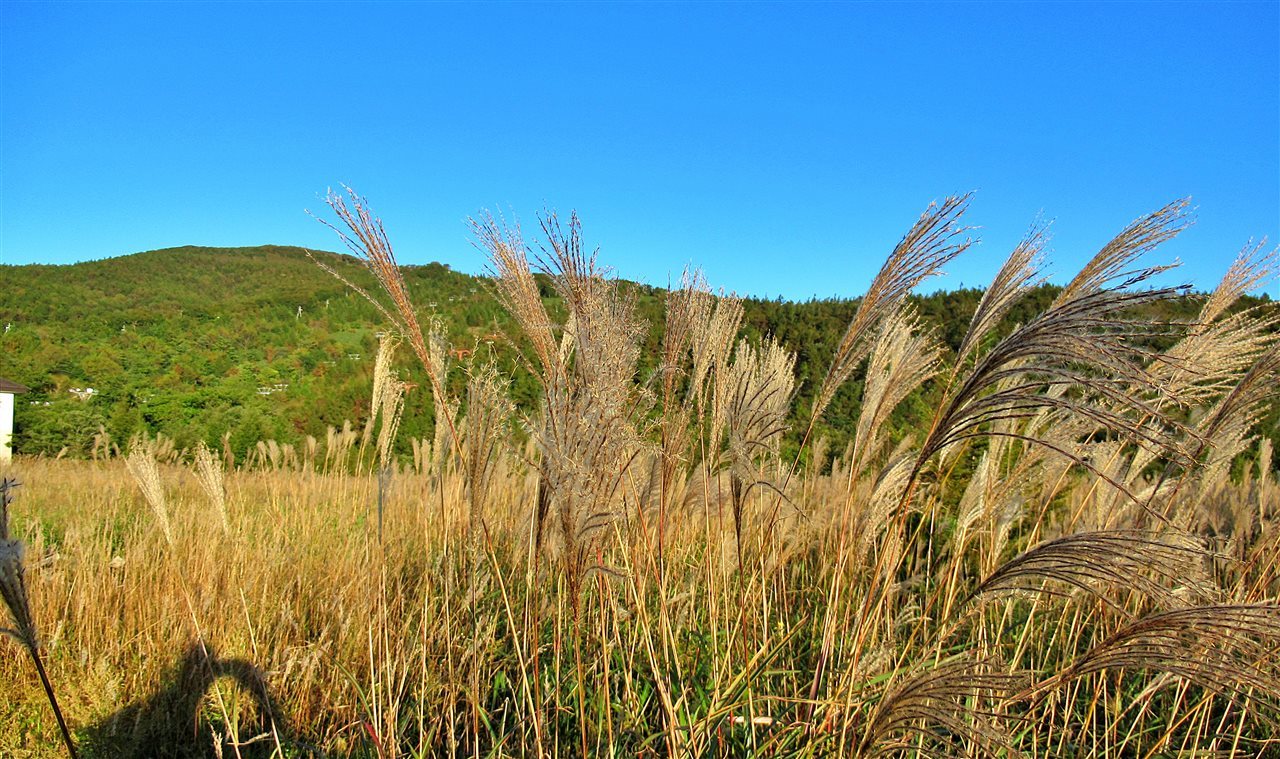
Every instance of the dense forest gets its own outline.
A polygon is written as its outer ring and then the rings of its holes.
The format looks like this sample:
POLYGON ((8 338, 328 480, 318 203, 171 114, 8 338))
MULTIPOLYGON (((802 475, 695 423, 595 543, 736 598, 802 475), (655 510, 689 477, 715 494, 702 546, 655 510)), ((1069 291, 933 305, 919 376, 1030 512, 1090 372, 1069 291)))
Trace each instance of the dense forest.
MULTIPOLYGON (((17 453, 85 456, 112 444, 122 447, 135 435, 163 433, 182 449, 203 441, 242 457, 261 439, 297 444, 310 435, 322 439, 329 427, 363 423, 368 415, 373 362, 384 321, 370 301, 320 267, 299 247, 266 246, 250 248, 181 247, 65 266, 0 266, 0 375, 32 388, 18 400, 13 444, 17 453)), ((430 264, 405 267, 405 279, 424 322, 435 321, 453 357, 450 379, 461 386, 468 362, 490 356, 515 375, 514 397, 531 404, 537 387, 522 373, 509 319, 494 299, 488 280, 430 264)), ((747 299, 743 330, 749 334, 772 334, 797 354, 798 409, 806 409, 857 304, 854 298, 799 302, 747 299)), ((956 349, 983 291, 968 288, 915 297, 916 308, 952 350, 956 349)), ((817 431, 839 451, 850 435, 862 385, 856 378, 841 390, 817 431)), ((409 395, 400 432, 400 452, 408 454, 410 439, 428 437, 432 430, 432 406, 424 389, 409 395)), ((663 314, 663 290, 642 285, 628 285, 651 326, 644 356, 656 357, 663 314)), ((332 253, 312 254, 348 281, 373 293, 378 288, 357 258, 332 253)), ((1021 301, 1006 321, 1013 325, 1046 307, 1058 290, 1046 284, 1021 301)), ((1195 296, 1164 305, 1163 319, 1190 320, 1198 310, 1195 296)), ((423 381, 407 354, 398 371, 407 381, 423 381)), ((1274 408, 1260 430, 1268 437, 1280 437, 1274 408)), ((555 293, 546 285, 542 292, 550 309, 558 310, 555 293)), ((1259 299, 1247 298, 1239 307, 1255 306, 1259 299)), ((804 430, 802 418, 791 429, 804 430)))

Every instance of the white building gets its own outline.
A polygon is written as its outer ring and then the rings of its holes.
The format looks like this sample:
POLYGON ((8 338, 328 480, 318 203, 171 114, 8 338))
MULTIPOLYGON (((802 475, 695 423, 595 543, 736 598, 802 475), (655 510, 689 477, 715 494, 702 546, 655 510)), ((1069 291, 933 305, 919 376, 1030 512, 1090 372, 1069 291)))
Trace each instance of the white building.
POLYGON ((11 460, 11 442, 16 394, 26 393, 29 389, 22 385, 0 377, 0 462, 11 460))

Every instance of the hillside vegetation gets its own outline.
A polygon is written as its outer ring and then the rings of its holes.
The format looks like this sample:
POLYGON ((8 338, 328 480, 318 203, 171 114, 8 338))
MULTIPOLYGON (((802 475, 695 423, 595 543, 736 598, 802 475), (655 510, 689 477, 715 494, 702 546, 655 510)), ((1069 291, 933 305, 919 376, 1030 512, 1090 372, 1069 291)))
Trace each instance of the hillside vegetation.
MULTIPOLYGON (((367 420, 377 335, 388 328, 369 302, 315 264, 302 248, 268 246, 252 248, 175 248, 65 266, 0 266, 0 374, 33 389, 19 400, 15 450, 27 454, 86 456, 113 443, 123 449, 133 436, 163 434, 188 450, 200 442, 228 450, 242 460, 261 439, 297 446, 347 422, 358 425, 367 420)), ((450 348, 493 356, 514 379, 513 396, 525 408, 536 401, 536 385, 515 359, 511 319, 494 299, 491 281, 433 264, 403 268, 412 301, 424 321, 437 318, 450 348)), ((858 300, 766 301, 744 297, 743 337, 773 336, 796 356, 800 426, 858 300)), ((964 289, 912 298, 923 320, 952 352, 958 347, 983 291, 964 289)), ((849 441, 861 391, 860 375, 836 395, 818 430, 838 450, 849 441)), ((637 311, 647 326, 640 371, 652 373, 662 331, 663 290, 624 283, 637 297, 637 311)), ((434 408, 422 392, 411 392, 406 402, 398 452, 407 457, 411 439, 432 437, 434 408)), ((1009 311, 1005 324, 1021 323, 1045 307, 1061 288, 1045 285, 1035 289, 1009 311)), ((363 289, 377 285, 356 257, 317 252, 316 256, 363 289)), ((1193 297, 1158 304, 1158 318, 1191 320, 1200 306, 1193 297)), ((543 276, 542 295, 552 313, 564 312, 559 296, 543 276)), ((422 384, 421 368, 407 357, 398 365, 403 378, 422 384)), ((456 360, 449 380, 459 387, 463 379, 456 360)), ((1257 305, 1246 295, 1235 308, 1257 305)), ((1263 425, 1272 434, 1274 414, 1263 425)))

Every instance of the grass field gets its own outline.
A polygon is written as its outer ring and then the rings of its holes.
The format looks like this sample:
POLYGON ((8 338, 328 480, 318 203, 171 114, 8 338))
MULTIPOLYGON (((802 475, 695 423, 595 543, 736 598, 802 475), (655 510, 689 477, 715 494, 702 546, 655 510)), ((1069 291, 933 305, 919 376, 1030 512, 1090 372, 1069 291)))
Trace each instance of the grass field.
POLYGON ((793 356, 772 341, 737 342, 741 306, 691 277, 670 295, 658 373, 638 378, 639 329, 627 301, 584 252, 576 224, 546 220, 541 258, 571 316, 558 323, 544 311, 519 232, 487 218, 475 224, 543 399, 537 411, 520 413, 505 399, 504 380, 478 360, 466 368, 466 392, 450 393, 443 346, 407 299, 380 228, 360 205, 332 204, 387 293, 385 317, 421 362, 439 425, 409 463, 388 456, 405 390, 383 355, 373 391, 377 420, 299 451, 264 442, 254 460, 234 466, 216 451, 177 452, 151 440, 92 462, 18 458, 0 473, 19 480, 7 520, 25 555, 6 554, 9 584, 22 577, 38 634, 0 645, 0 753, 16 757, 60 756, 59 730, 25 647, 38 649, 83 756, 1280 756, 1280 500, 1269 443, 1255 444, 1256 419, 1275 394, 1280 364, 1275 307, 1233 312, 1234 299, 1275 275, 1276 255, 1253 247, 1240 257, 1193 325, 1138 322, 1133 309, 1183 292, 1143 286, 1154 271, 1134 262, 1186 223, 1179 203, 1137 221, 1096 257, 1042 315, 1020 326, 1001 323, 1007 308, 1039 280, 1040 233, 1029 235, 988 289, 958 355, 945 354, 913 315, 904 295, 967 246, 960 197, 930 208, 893 253, 851 323, 813 408, 794 409, 793 356), (804 431, 855 371, 866 375, 856 438, 841 452, 804 431), (902 435, 893 413, 922 392, 931 400, 902 435))

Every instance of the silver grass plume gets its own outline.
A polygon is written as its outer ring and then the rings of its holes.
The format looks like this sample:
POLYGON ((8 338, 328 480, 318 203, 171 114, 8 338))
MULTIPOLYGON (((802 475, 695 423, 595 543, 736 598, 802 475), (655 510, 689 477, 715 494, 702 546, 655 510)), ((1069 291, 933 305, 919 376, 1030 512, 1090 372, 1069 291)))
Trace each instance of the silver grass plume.
POLYGON ((741 299, 731 294, 726 296, 695 296, 695 303, 704 306, 710 318, 695 321, 692 337, 693 371, 690 380, 699 413, 705 412, 709 401, 711 409, 706 439, 718 442, 723 434, 727 407, 725 403, 732 380, 730 369, 730 357, 744 312, 741 299))
POLYGON ((1280 724, 1280 607, 1274 604, 1212 605, 1179 609, 1149 615, 1130 623, 1078 658, 1063 672, 1036 686, 1035 691, 1042 691, 1082 676, 1107 670, 1138 670, 1162 673, 1185 679, 1217 694, 1234 696, 1268 708, 1254 712, 1275 726, 1280 724))
POLYGON ((858 745, 856 754, 860 756, 879 756, 898 750, 919 750, 926 756, 952 757, 972 746, 978 751, 973 756, 992 755, 1001 750, 1011 751, 1011 742, 1008 736, 984 718, 993 714, 991 705, 984 709, 979 704, 993 705, 1004 699, 1025 681, 1023 676, 1000 672, 998 663, 969 658, 959 658, 937 664, 892 688, 876 706, 858 745))
POLYGON ((781 437, 785 434, 795 387, 794 366, 796 356, 770 337, 763 340, 758 349, 745 340, 738 344, 728 376, 730 380, 721 392, 727 390, 728 396, 716 404, 725 409, 732 506, 739 561, 741 566, 744 519, 744 506, 751 491, 758 486, 771 486, 781 496, 781 492, 759 469, 769 454, 776 456, 781 437))
POLYGON ((126 461, 126 465, 160 525, 168 545, 174 545, 174 536, 170 520, 165 496, 156 460, 150 443, 144 440, 135 440, 126 461))
POLYGON ((469 220, 477 244, 488 256, 489 270, 499 302, 515 319, 521 330, 532 347, 539 366, 532 372, 546 379, 558 376, 561 368, 558 345, 553 333, 553 324, 543 304, 539 287, 530 265, 525 244, 518 225, 508 225, 502 217, 486 212, 469 220))
POLYGON ((970 239, 961 237, 970 229, 961 225, 959 219, 967 208, 971 194, 948 197, 940 203, 932 203, 894 249, 869 287, 837 348, 829 369, 815 397, 811 419, 818 419, 829 405, 838 389, 847 381, 871 349, 872 341, 879 326, 921 281, 933 275, 972 244, 970 239))
POLYGON ((703 276, 697 270, 685 270, 680 287, 667 293, 664 331, 661 349, 661 362, 659 367, 662 413, 662 480, 664 491, 668 488, 678 462, 689 442, 692 390, 686 391, 683 398, 678 397, 678 391, 695 333, 710 317, 712 299, 703 276))
POLYGON ((765 453, 773 452, 785 432, 795 385, 795 355, 769 336, 756 348, 745 340, 740 342, 734 354, 728 397, 723 401, 726 409, 730 461, 736 466, 753 471, 754 465, 765 453))
POLYGON ((1273 342, 1240 379, 1215 405, 1199 426, 1201 437, 1206 441, 1212 441, 1226 430, 1235 426, 1252 427, 1261 411, 1264 404, 1279 392, 1275 383, 1276 375, 1280 370, 1280 342, 1273 342))
POLYGON ((194 471, 197 481, 209 500, 215 507, 219 514, 224 535, 230 534, 230 526, 222 467, 207 445, 202 440, 197 446, 194 462, 194 471))
MULTIPOLYGON (((436 467, 444 467, 448 453, 457 451, 456 430, 457 402, 445 392, 433 394, 433 451, 436 467)), ((432 385, 444 388, 449 369, 449 345, 444 333, 443 327, 438 320, 432 318, 428 340, 428 353, 431 358, 430 372, 432 385)))
MULTIPOLYGON (((1267 304, 1227 315, 1228 309, 1243 295, 1275 277, 1280 268, 1280 251, 1264 252, 1265 242, 1244 247, 1204 305, 1196 325, 1158 361, 1153 361, 1151 371, 1166 395, 1176 397, 1187 405, 1214 405, 1197 426, 1192 457, 1202 463, 1196 477, 1200 498, 1227 479, 1231 461, 1251 444, 1251 432, 1259 417, 1261 404, 1273 394, 1274 376, 1280 368, 1276 328, 1280 321, 1280 312, 1267 304)), ((1183 480, 1192 472, 1185 462, 1169 461, 1147 500, 1147 510, 1181 462, 1184 466, 1183 480)), ((1170 498, 1163 512, 1166 517, 1174 513, 1176 501, 1170 498)), ((1145 462, 1134 461, 1135 471, 1145 462)), ((1190 518, 1190 514, 1182 513, 1182 522, 1190 518)), ((1155 454, 1147 452, 1148 462, 1155 454)))
POLYGON ((500 297, 532 342, 538 362, 530 367, 543 387, 542 413, 527 423, 541 453, 539 486, 535 515, 535 544, 540 549, 551 526, 575 605, 586 572, 601 568, 595 556, 621 510, 622 484, 645 444, 637 425, 653 401, 635 382, 644 324, 634 314, 634 300, 596 266, 596 255, 584 250, 579 220, 572 214, 566 228, 553 213, 541 220, 546 242, 536 260, 566 304, 572 322, 563 332, 566 350, 560 351, 538 294, 524 246, 492 220, 476 225, 481 244, 489 249, 500 297))
POLYGON ((393 362, 399 340, 394 333, 384 331, 379 338, 378 348, 375 355, 369 415, 361 437, 361 446, 367 445, 371 439, 376 420, 384 405, 384 394, 394 378, 393 362))
POLYGON ((1117 280, 1141 281, 1169 267, 1133 268, 1137 259, 1174 237, 1191 224, 1188 199, 1180 199, 1170 203, 1158 210, 1131 223, 1118 235, 1106 244, 1057 296, 1054 306, 1101 291, 1117 280))
POLYGON ((661 349, 661 361, 658 368, 661 400, 660 448, 651 468, 649 486, 645 491, 642 503, 658 501, 658 542, 659 572, 664 568, 668 506, 673 497, 679 472, 692 439, 692 415, 694 400, 694 388, 685 387, 681 395, 681 378, 687 375, 686 368, 696 329, 710 319, 712 300, 705 279, 698 270, 685 269, 679 288, 668 291, 665 306, 665 321, 661 349))
POLYGON ((1280 342, 1273 342, 1267 351, 1257 359, 1236 385, 1217 402, 1197 427, 1202 444, 1197 456, 1206 458, 1201 476, 1201 487, 1207 487, 1216 482, 1224 481, 1228 475, 1231 460, 1248 447, 1250 432, 1258 422, 1268 403, 1280 395, 1280 342))
MULTIPOLYGON (((363 440, 367 441, 376 420, 380 419, 376 448, 378 464, 376 472, 377 480, 377 519, 379 543, 382 544, 386 495, 389 488, 393 471, 394 455, 394 443, 403 412, 406 385, 396 377, 391 365, 397 343, 394 337, 385 334, 380 343, 374 373, 370 413, 363 440)), ((446 439, 438 416, 436 422, 437 441, 446 439)), ((445 365, 442 361, 433 361, 432 366, 443 373, 445 365)), ((437 406, 444 402, 440 396, 432 394, 437 406)), ((437 456, 441 455, 441 446, 436 446, 437 456)))
POLYGON ((1038 487, 1044 487, 1044 465, 1047 449, 1037 445, 1027 445, 1013 435, 1057 438, 1059 447, 1067 447, 1086 429, 1073 429, 1070 418, 1057 425, 1058 415, 1047 410, 1034 418, 1002 420, 993 425, 1002 433, 991 438, 961 498, 954 542, 958 561, 971 534, 983 540, 984 551, 981 558, 982 572, 993 572, 1014 525, 1022 515, 1025 504, 1038 487))
POLYGON ((909 395, 937 373, 941 362, 941 348, 932 330, 924 328, 913 307, 903 304, 887 316, 870 353, 862 401, 855 432, 852 472, 860 473, 869 461, 878 455, 882 446, 881 435, 893 410, 909 395))
POLYGON ((1004 420, 1035 418, 1048 406, 1088 421, 1096 427, 1122 433, 1167 450, 1174 458, 1189 459, 1179 439, 1186 430, 1163 414, 1149 399, 1159 391, 1143 363, 1149 353, 1134 341, 1161 329, 1124 317, 1125 310, 1177 296, 1184 287, 1170 287, 1136 291, 1129 290, 1168 267, 1150 267, 1129 272, 1124 266, 1156 243, 1169 238, 1184 226, 1180 203, 1135 221, 1092 260, 1048 310, 1021 326, 975 359, 972 369, 944 399, 932 429, 922 445, 917 471, 934 455, 959 442, 979 437, 1008 436, 1047 447, 1087 466, 1070 449, 1044 437, 1029 436, 995 425, 1004 420))
POLYGON ((1233 262, 1217 286, 1204 303, 1197 319, 1182 339, 1151 365, 1152 374, 1165 386, 1167 394, 1189 405, 1207 404, 1225 393, 1276 338, 1275 328, 1280 322, 1280 312, 1269 304, 1228 314, 1228 309, 1244 295, 1274 278, 1278 269, 1277 251, 1264 252, 1260 244, 1245 247, 1233 262))
POLYGON ((1255 244, 1251 243, 1243 248, 1230 266, 1217 287, 1205 302, 1200 315, 1200 323, 1205 324, 1212 323, 1242 296, 1265 285, 1280 272, 1280 247, 1265 251, 1266 238, 1255 244))
POLYGON ((467 409, 463 425, 467 464, 466 481, 470 511, 470 527, 473 538, 478 539, 484 528, 484 513, 490 484, 497 461, 497 453, 503 441, 503 431, 514 409, 507 395, 507 383, 493 364, 487 363, 470 368, 467 389, 467 409))
POLYGON ((990 575, 973 591, 971 598, 1000 591, 1034 591, 1052 595, 1063 594, 1046 586, 1046 581, 1054 581, 1085 592, 1124 613, 1123 607, 1103 590, 1121 588, 1149 597, 1162 608, 1186 607, 1186 595, 1203 598, 1216 595, 1206 567, 1214 557, 1201 540, 1189 534, 1172 531, 1115 530, 1072 534, 1042 543, 1006 563, 990 575))
POLYGON ((980 345, 982 338, 998 325, 1001 320, 1022 297, 1044 281, 1041 275, 1044 263, 1044 248, 1047 241, 1047 229, 1037 224, 1014 249, 984 293, 975 312, 957 353, 957 363, 961 363, 980 345))
POLYGON ((1274 453, 1271 438, 1264 438, 1259 442, 1257 466, 1258 470, 1256 488, 1258 495, 1258 516, 1260 521, 1277 516, 1280 505, 1273 471, 1274 467, 1274 453))
POLYGON ((397 379, 390 379, 382 391, 380 415, 381 421, 377 443, 377 448, 380 471, 388 472, 392 464, 394 452, 394 442, 402 416, 404 405, 405 384, 397 379))
POLYGON ((951 539, 953 556, 958 557, 963 556, 972 532, 981 519, 989 514, 992 508, 992 504, 999 497, 993 492, 998 477, 993 471, 997 465, 992 462, 1001 460, 1002 450, 990 450, 984 451, 966 485, 957 507, 954 530, 951 539))
POLYGON ((902 546, 902 536, 896 531, 891 532, 888 539, 878 541, 888 522, 888 517, 900 502, 907 487, 914 458, 908 444, 910 440, 904 440, 889 457, 888 461, 870 484, 870 493, 857 515, 853 557, 861 561, 874 546, 879 546, 882 553, 889 555, 893 560, 884 562, 887 566, 894 566, 902 546))
POLYGON ((436 366, 407 287, 381 220, 373 216, 366 200, 358 195, 350 187, 344 187, 347 197, 330 190, 325 199, 344 229, 322 219, 317 219, 336 233, 346 246, 364 262, 392 303, 392 308, 388 308, 379 300, 347 279, 308 251, 309 255, 315 263, 373 304, 382 315, 411 347, 429 377, 434 401, 444 402, 446 390, 436 366))

